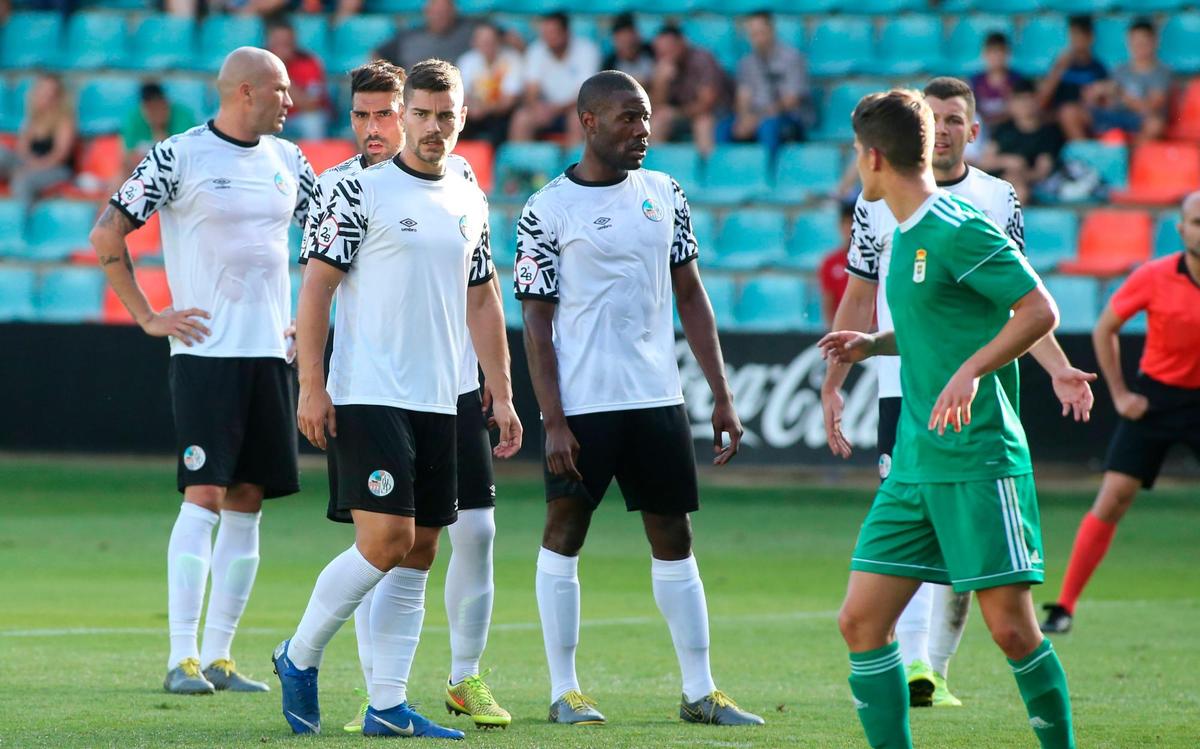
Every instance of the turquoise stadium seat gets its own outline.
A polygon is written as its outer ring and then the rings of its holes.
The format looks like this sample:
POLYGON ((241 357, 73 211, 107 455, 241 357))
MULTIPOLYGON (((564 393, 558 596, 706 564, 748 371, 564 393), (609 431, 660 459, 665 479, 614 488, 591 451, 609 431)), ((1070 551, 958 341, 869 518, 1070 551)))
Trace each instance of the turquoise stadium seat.
POLYGON ((1080 160, 1096 168, 1099 172, 1107 185, 1114 189, 1122 190, 1128 187, 1128 149, 1125 145, 1104 143, 1100 141, 1072 141, 1066 145, 1062 153, 1062 158, 1080 160))
POLYGON ((1099 315, 1099 282, 1092 278, 1076 276, 1061 276, 1056 275, 1043 278, 1047 290, 1056 302, 1060 313, 1060 332, 1075 333, 1091 331, 1099 315))
POLYGON ((725 17, 700 16, 688 18, 683 23, 681 29, 689 43, 707 50, 712 53, 726 70, 736 70, 738 60, 749 49, 737 33, 730 19, 725 17))
POLYGON ((129 113, 138 103, 140 82, 137 78, 117 77, 104 77, 90 80, 84 84, 79 93, 79 128, 82 135, 89 136, 118 132, 124 124, 129 113))
POLYGON ((1190 0, 1118 0, 1117 5, 1119 9, 1136 13, 1145 13, 1157 11, 1169 11, 1182 9, 1192 4, 1190 0))
POLYGON ((1094 49, 1096 55, 1110 71, 1128 61, 1129 56, 1126 41, 1126 35, 1131 19, 1127 16, 1105 16, 1095 20, 1096 39, 1094 49))
POLYGON ((889 89, 889 85, 883 82, 845 82, 836 85, 831 89, 823 105, 820 124, 811 135, 811 140, 838 141, 853 141, 853 131, 851 123, 851 116, 860 99, 869 93, 889 89))
POLYGON ((823 20, 815 26, 808 44, 808 57, 809 73, 819 77, 835 77, 863 71, 866 64, 875 57, 874 35, 871 21, 865 18, 849 17, 831 17, 823 20))
POLYGON ((0 48, 2 67, 20 69, 56 66, 59 61, 62 30, 62 17, 59 13, 30 11, 13 13, 4 25, 0 48))
POLYGON ((786 218, 782 211, 774 209, 735 210, 726 216, 717 240, 716 258, 709 262, 709 266, 732 270, 756 270, 780 264, 786 258, 786 218))
POLYGON ((717 237, 717 222, 713 213, 705 209, 692 207, 690 214, 691 227, 699 249, 699 259, 702 265, 707 266, 717 257, 715 241, 717 237))
POLYGON ((506 327, 510 329, 521 330, 523 325, 522 302, 516 298, 512 290, 511 277, 511 273, 508 278, 501 278, 502 299, 502 303, 506 327))
POLYGON ((533 143, 505 142, 497 151, 494 168, 495 174, 493 193, 509 199, 524 199, 558 175, 561 170, 562 151, 556 144, 540 142, 533 143))
POLYGON ((25 239, 26 207, 20 202, 13 200, 0 200, 0 257, 7 256, 20 256, 24 254, 25 246, 25 239))
POLYGON ((926 0, 858 0, 852 3, 848 2, 842 4, 841 10, 846 13, 876 16, 886 16, 904 12, 924 10, 927 6, 926 0))
POLYGON ((690 195, 698 189, 701 183, 701 164, 698 152, 692 144, 678 144, 665 143, 651 145, 643 164, 644 168, 667 173, 679 183, 686 193, 690 195))
POLYGON ((940 18, 935 16, 911 14, 889 19, 884 24, 880 34, 877 57, 870 64, 871 72, 882 75, 912 75, 942 70, 945 66, 943 51, 943 26, 940 18))
POLYGON ((1043 9, 1065 14, 1101 14, 1109 11, 1116 6, 1118 0, 1042 0, 1041 4, 1043 9))
POLYGON ((1043 9, 1044 0, 974 0, 972 9, 991 13, 1024 14, 1034 13, 1043 9))
POLYGON ((762 275, 749 280, 744 287, 736 311, 736 317, 739 327, 750 330, 767 331, 797 330, 821 327, 819 298, 815 307, 817 314, 813 317, 812 289, 800 278, 774 275, 762 275))
POLYGON ((947 69, 962 74, 970 74, 983 70, 982 47, 987 35, 993 32, 1003 32, 1011 41, 1014 37, 1014 26, 1010 17, 1005 16, 972 14, 963 16, 955 24, 950 32, 945 45, 945 57, 947 69))
POLYGON ((1038 16, 1028 19, 1022 28, 1016 43, 1013 48, 1012 67, 1029 76, 1039 76, 1048 71, 1056 58, 1065 47, 1067 39, 1067 25, 1064 16, 1054 16, 1038 16))
POLYGON ((107 12, 81 12, 72 16, 68 24, 61 65, 68 68, 87 70, 122 66, 127 56, 127 32, 125 16, 107 12))
POLYGON ((36 274, 32 269, 0 267, 0 322, 33 320, 36 316, 34 301, 36 285, 36 274))
MULTIPOLYGON (((1126 321, 1120 330, 1125 333, 1138 333, 1145 334, 1147 325, 1147 316, 1145 311, 1140 311, 1126 321)), ((1124 278, 1110 280, 1104 286, 1103 291, 1103 303, 1101 304, 1100 311, 1106 309, 1112 297, 1124 282, 1124 278)))
POLYGON ((26 257, 39 260, 62 260, 74 251, 88 248, 88 235, 96 218, 98 206, 91 202, 52 199, 39 202, 33 206, 26 227, 26 257))
POLYGON ((380 14, 397 13, 419 13, 422 9, 425 3, 421 0, 366 0, 362 10, 368 13, 380 14))
POLYGON ((1163 63, 1175 73, 1194 73, 1200 70, 1200 44, 1196 44, 1200 36, 1200 13, 1190 12, 1171 15, 1161 29, 1160 56, 1163 63))
POLYGON ((807 50, 807 33, 803 18, 798 16, 774 16, 774 22, 777 38, 782 42, 803 52, 807 50))
POLYGON ((327 58, 331 74, 336 75, 350 70, 368 61, 373 51, 394 34, 395 26, 389 17, 377 15, 361 15, 347 18, 333 28, 332 57, 327 58))
POLYGON ((708 159, 704 173, 704 185, 700 193, 689 196, 689 200, 708 203, 729 204, 747 201, 769 191, 768 179, 770 174, 768 154, 765 148, 756 144, 719 144, 708 159))
POLYGON ((151 71, 184 68, 188 68, 195 55, 196 39, 196 25, 194 19, 152 13, 132 27, 126 66, 151 71))
POLYGON ((330 57, 331 49, 329 27, 329 21, 325 16, 317 15, 298 14, 289 19, 295 31, 297 44, 300 49, 314 55, 324 64, 330 57))
POLYGON ((23 109, 23 101, 19 100, 4 78, 0 78, 0 132, 15 132, 19 130, 23 109))
POLYGON ((103 271, 93 267, 74 267, 45 271, 37 299, 37 315, 39 320, 49 322, 91 322, 100 320, 105 279, 103 271))
POLYGON ((504 209, 494 205, 490 207, 489 220, 490 239, 493 262, 501 276, 502 280, 510 276, 515 263, 516 241, 516 224, 514 216, 504 209))
POLYGON ((833 190, 842 174, 843 159, 840 147, 829 144, 807 144, 785 144, 777 154, 773 190, 761 197, 764 201, 783 204, 794 204, 801 203, 812 197, 827 194, 833 190))
POLYGON ((486 14, 495 10, 497 5, 501 5, 500 0, 459 0, 456 4, 457 11, 466 16, 486 14))
POLYGON ((211 15, 201 22, 199 44, 196 56, 193 61, 195 69, 214 73, 218 71, 226 55, 238 46, 262 46, 264 42, 264 26, 261 19, 254 17, 211 15))
POLYGON ((1078 232, 1078 219, 1074 211, 1064 209, 1031 207, 1024 211, 1024 232, 1026 253, 1030 263, 1039 273, 1046 273, 1055 269, 1060 262, 1075 258, 1077 250, 1078 232))
POLYGON ((1156 223, 1154 246, 1154 257, 1162 257, 1184 250, 1183 242, 1177 228, 1181 217, 1179 211, 1166 211, 1159 214, 1156 223))
POLYGON ((735 280, 730 276, 717 273, 704 275, 703 283, 713 309, 718 328, 724 328, 736 321, 736 309, 737 289, 735 280))
POLYGON ((181 105, 189 110, 195 119, 196 124, 204 122, 211 116, 215 114, 216 108, 215 104, 210 103, 213 95, 210 89, 211 84, 205 81, 191 78, 168 78, 162 82, 167 95, 170 100, 181 105))
POLYGON ((844 243, 841 234, 839 213, 836 207, 829 207, 799 213, 793 221, 788 246, 787 267, 810 272, 816 271, 825 256, 833 249, 844 243))

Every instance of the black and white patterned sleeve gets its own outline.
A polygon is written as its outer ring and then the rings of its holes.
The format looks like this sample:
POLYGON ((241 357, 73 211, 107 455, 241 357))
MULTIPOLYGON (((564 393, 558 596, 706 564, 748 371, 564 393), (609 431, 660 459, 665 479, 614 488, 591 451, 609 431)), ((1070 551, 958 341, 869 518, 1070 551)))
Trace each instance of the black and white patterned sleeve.
POLYGON ((856 202, 851 230, 851 239, 847 257, 846 271, 855 276, 874 283, 878 283, 880 258, 883 250, 883 242, 877 227, 872 226, 871 212, 861 198, 856 202))
POLYGON ((670 262, 672 269, 698 259, 698 244, 693 232, 689 205, 685 194, 678 182, 672 179, 674 223, 674 230, 671 248, 671 258, 670 262))
POLYGON ((365 238, 368 226, 361 185, 356 178, 348 178, 341 181, 333 188, 315 230, 308 257, 325 262, 345 272, 349 270, 365 238))
POLYGON ((298 182, 297 201, 293 214, 293 222, 299 226, 304 227, 309 214, 310 204, 314 193, 316 182, 316 177, 312 168, 304 154, 296 146, 297 160, 297 178, 298 182))
POLYGON ((1007 197, 1008 217, 1004 227, 1005 232, 1023 254, 1027 254, 1025 238, 1024 218, 1021 203, 1014 189, 1010 183, 1007 197))
POLYGON ((309 204, 309 208, 303 231, 300 252, 298 261, 301 265, 306 264, 314 242, 317 228, 321 220, 324 202, 324 189, 321 180, 316 180, 309 204))
POLYGON ((137 227, 141 227, 155 212, 163 208, 178 196, 181 179, 181 171, 175 144, 171 138, 155 145, 135 169, 131 175, 108 201, 127 216, 137 227))
POLYGON ((473 286, 490 282, 495 275, 495 269, 492 262, 490 250, 490 231, 486 198, 483 198, 481 212, 483 225, 479 241, 472 254, 468 285, 473 286))
POLYGON ((560 254, 558 239, 551 223, 538 214, 541 208, 536 207, 532 198, 526 205, 517 224, 517 245, 514 269, 514 286, 516 299, 533 299, 557 303, 559 298, 558 277, 560 254))

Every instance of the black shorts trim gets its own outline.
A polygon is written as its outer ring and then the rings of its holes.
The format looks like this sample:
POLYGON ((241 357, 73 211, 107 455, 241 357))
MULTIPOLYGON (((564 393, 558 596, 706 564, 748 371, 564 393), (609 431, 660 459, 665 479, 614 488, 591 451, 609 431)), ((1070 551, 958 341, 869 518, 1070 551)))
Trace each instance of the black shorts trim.
POLYGON ((290 495, 299 491, 298 434, 295 418, 295 372, 283 359, 272 357, 213 357, 181 354, 171 356, 168 377, 175 427, 177 463, 177 489, 182 493, 187 486, 208 485, 227 487, 242 483, 261 486, 267 499, 290 495))
POLYGON ((614 477, 624 497, 627 510, 673 515, 690 513, 699 509, 698 481, 690 420, 684 404, 674 406, 583 414, 567 417, 568 424, 580 446, 577 466, 584 479, 580 482, 550 473, 543 454, 544 483, 547 501, 565 497, 574 497, 585 501, 594 509, 599 506, 614 477))
POLYGON ((877 448, 879 473, 881 481, 887 478, 890 473, 902 407, 902 397, 884 397, 878 399, 877 448))
POLYGON ((1121 473, 1139 479, 1146 490, 1153 487, 1171 447, 1178 443, 1188 446, 1198 461, 1200 458, 1200 391, 1174 387, 1154 380, 1143 374, 1137 380, 1133 389, 1147 397, 1150 404, 1146 413, 1138 422, 1121 418, 1110 442, 1105 463, 1105 470, 1121 473))

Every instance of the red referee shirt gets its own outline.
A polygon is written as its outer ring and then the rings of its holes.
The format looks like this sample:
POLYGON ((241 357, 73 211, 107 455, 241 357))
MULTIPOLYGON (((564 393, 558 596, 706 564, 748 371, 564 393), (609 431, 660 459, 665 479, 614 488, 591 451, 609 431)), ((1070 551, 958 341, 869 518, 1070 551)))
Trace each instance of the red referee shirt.
POLYGON ((1200 285, 1190 276, 1183 252, 1144 264, 1132 273, 1109 301, 1114 312, 1123 322, 1144 309, 1148 317, 1146 341, 1140 364, 1141 371, 1155 380, 1179 388, 1200 389, 1200 285))

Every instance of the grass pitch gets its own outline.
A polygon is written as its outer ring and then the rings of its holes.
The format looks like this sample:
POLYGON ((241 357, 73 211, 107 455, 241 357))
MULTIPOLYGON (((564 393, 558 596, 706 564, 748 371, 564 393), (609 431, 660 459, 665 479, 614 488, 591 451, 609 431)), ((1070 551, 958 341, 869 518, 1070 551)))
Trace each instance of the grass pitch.
MULTIPOLYGON (((440 707, 449 656, 442 588, 448 542, 430 580, 425 628, 409 692, 430 716, 467 731, 467 744, 482 747, 862 747, 866 745, 849 698, 846 654, 834 621, 856 532, 870 500, 871 490, 811 486, 704 488, 704 510, 695 516, 696 546, 712 616, 713 668, 719 686, 769 722, 761 729, 719 729, 678 722, 679 680, 668 632, 651 599, 648 551, 637 518, 624 512, 615 488, 596 518, 581 563, 583 622, 578 662, 582 685, 609 718, 607 727, 573 728, 547 725, 548 684, 532 584, 543 510, 539 481, 500 478, 497 523, 495 616, 484 664, 494 670, 487 679, 515 719, 508 731, 479 732, 440 707)), ((350 625, 332 641, 321 673, 324 736, 293 738, 279 713, 278 685, 268 663, 271 648, 293 631, 319 570, 352 540, 349 528, 324 521, 324 475, 308 469, 302 496, 269 502, 262 524, 262 568, 233 650, 243 672, 272 682, 272 694, 181 697, 161 692, 167 647, 164 555, 179 501, 170 464, 7 458, 0 461, 0 747, 233 747, 350 745, 366 741, 338 730, 359 705, 352 691, 361 682, 350 625)), ((1071 680, 1080 747, 1200 747, 1200 509, 1194 486, 1146 494, 1122 525, 1113 549, 1081 603, 1076 633, 1054 640, 1071 680)), ((951 686, 967 705, 961 709, 913 711, 913 733, 919 747, 1036 747, 1010 672, 975 611, 952 670, 951 686)), ((1074 530, 1095 489, 1091 480, 1081 490, 1041 492, 1050 584, 1035 593, 1041 603, 1056 592, 1074 530)))

